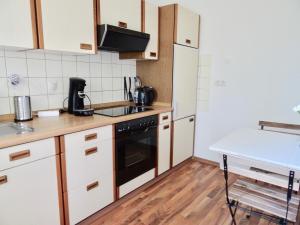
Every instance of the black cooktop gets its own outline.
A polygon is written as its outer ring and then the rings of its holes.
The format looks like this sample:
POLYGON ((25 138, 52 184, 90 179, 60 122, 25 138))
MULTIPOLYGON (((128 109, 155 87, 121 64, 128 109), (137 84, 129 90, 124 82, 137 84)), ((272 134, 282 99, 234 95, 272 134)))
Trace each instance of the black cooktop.
POLYGON ((121 106, 123 107, 118 107, 110 108, 99 110, 95 110, 94 113, 95 114, 107 116, 114 117, 123 116, 136 113, 148 111, 153 109, 149 108, 148 108, 140 106, 121 106))

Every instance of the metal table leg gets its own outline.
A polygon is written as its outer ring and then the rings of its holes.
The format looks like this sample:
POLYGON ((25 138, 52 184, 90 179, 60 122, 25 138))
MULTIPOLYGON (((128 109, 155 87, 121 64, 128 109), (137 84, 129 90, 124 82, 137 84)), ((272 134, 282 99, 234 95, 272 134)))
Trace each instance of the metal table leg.
POLYGON ((225 181, 226 199, 229 210, 232 218, 232 222, 231 224, 237 225, 235 218, 235 216, 238 206, 238 202, 233 201, 235 200, 230 201, 229 197, 228 188, 228 172, 227 159, 227 155, 224 154, 223 157, 224 175, 225 181))

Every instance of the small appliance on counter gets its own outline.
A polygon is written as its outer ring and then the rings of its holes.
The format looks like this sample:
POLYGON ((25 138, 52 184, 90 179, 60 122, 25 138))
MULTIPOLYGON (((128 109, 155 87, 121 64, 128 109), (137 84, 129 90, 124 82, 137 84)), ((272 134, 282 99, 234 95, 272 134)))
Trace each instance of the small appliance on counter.
POLYGON ((74 114, 76 116, 92 116, 94 112, 94 109, 90 108, 91 109, 85 109, 84 104, 84 99, 86 96, 89 100, 89 97, 84 93, 84 89, 86 85, 86 81, 84 79, 78 78, 70 78, 69 96, 68 99, 68 111, 70 114, 74 114))
POLYGON ((31 103, 30 96, 15 96, 14 99, 15 118, 15 122, 20 122, 29 121, 33 119, 32 114, 31 103))
POLYGON ((140 87, 135 90, 133 98, 134 102, 137 106, 151 106, 153 102, 154 98, 154 89, 152 87, 144 86, 145 87, 140 87))

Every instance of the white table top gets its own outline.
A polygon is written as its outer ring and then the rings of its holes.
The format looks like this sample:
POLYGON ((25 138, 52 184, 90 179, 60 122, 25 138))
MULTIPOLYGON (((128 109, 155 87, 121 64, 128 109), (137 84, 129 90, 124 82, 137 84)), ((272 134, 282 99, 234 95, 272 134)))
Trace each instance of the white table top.
POLYGON ((249 159, 272 164, 275 165, 286 167, 292 170, 300 170, 300 136, 269 131, 250 129, 242 129, 234 132, 226 136, 216 143, 210 146, 210 150, 215 151, 219 153, 233 156, 238 157, 242 159, 249 159))

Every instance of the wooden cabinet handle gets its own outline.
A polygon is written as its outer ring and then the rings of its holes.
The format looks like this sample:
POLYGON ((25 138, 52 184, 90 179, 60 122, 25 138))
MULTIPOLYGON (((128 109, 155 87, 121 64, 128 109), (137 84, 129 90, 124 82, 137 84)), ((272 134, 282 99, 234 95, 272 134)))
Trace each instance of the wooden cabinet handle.
POLYGON ((150 56, 152 57, 156 57, 157 55, 157 53, 155 52, 150 52, 150 56))
POLYGON ((118 23, 119 27, 123 28, 127 28, 127 23, 120 21, 118 23))
POLYGON ((99 182, 97 181, 92 183, 88 185, 87 186, 86 188, 88 192, 89 191, 99 186, 99 182))
POLYGON ((18 152, 14 153, 11 153, 9 156, 10 161, 20 160, 21 159, 25 158, 30 157, 30 150, 25 150, 23 151, 18 152))
POLYGON ((190 39, 186 39, 186 44, 191 44, 191 40, 190 39))
POLYGON ((85 137, 85 141, 89 141, 92 140, 97 139, 97 133, 93 133, 93 134, 86 135, 85 137))
POLYGON ((86 149, 85 152, 86 157, 87 156, 92 154, 97 153, 98 149, 97 147, 93 147, 95 148, 86 149))
POLYGON ((162 119, 164 120, 168 120, 169 117, 167 116, 163 116, 162 119))
POLYGON ((7 177, 8 176, 1 176, 0 179, 0 185, 4 184, 8 182, 7 177))
POLYGON ((165 130, 170 128, 170 126, 168 125, 166 125, 162 128, 165 130))
POLYGON ((91 44, 81 43, 80 45, 80 49, 87 50, 92 50, 92 48, 93 48, 91 44))
POLYGON ((188 120, 191 122, 193 122, 195 120, 192 118, 188 120))

